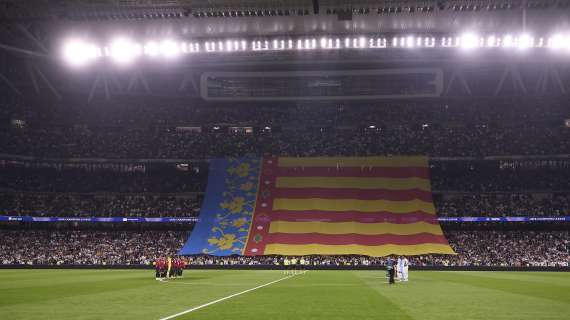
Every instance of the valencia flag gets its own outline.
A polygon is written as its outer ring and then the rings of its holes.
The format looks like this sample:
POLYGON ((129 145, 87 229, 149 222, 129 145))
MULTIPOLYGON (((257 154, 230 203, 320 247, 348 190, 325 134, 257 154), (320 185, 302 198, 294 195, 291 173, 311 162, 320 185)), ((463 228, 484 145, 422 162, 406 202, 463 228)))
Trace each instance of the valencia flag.
POLYGON ((454 254, 445 237, 438 222, 432 201, 428 161, 427 157, 318 157, 302 158, 280 157, 264 157, 261 161, 257 193, 247 240, 243 249, 243 255, 337 255, 354 254, 371 256, 437 254, 454 254))

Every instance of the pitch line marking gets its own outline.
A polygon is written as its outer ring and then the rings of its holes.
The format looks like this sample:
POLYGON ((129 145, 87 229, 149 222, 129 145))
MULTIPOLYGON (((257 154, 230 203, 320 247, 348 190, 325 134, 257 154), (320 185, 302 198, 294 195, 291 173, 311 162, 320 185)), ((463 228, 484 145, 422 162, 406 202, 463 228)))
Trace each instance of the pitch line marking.
POLYGON ((294 277, 296 275, 292 275, 285 277, 263 284, 256 287, 245 290, 225 297, 218 299, 196 307, 191 308, 186 310, 160 319, 161 320, 167 320, 175 318, 192 312, 206 307, 232 298, 252 291, 262 288, 281 281, 294 277))

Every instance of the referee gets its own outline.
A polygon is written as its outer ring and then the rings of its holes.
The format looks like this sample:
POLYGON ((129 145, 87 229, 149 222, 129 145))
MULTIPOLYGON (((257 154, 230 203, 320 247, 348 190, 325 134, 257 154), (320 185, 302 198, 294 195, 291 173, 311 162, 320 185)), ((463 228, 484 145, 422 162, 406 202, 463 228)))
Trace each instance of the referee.
POLYGON ((395 283, 395 273, 394 262, 391 257, 388 257, 386 265, 387 270, 389 277, 389 284, 391 285, 395 283))

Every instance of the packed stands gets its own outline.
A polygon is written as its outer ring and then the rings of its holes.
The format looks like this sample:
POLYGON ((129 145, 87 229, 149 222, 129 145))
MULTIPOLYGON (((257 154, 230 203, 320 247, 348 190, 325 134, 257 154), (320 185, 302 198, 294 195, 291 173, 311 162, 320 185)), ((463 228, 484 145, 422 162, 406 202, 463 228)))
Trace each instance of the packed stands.
MULTIPOLYGON (((185 231, 131 231, 59 230, 20 230, 0 232, 0 264, 21 264, 34 265, 39 264, 60 265, 64 264, 85 265, 118 265, 123 264, 150 265, 156 257, 174 255, 184 242, 186 235, 185 231)), ((457 253, 457 256, 431 255, 410 257, 411 266, 568 266, 570 259, 568 250, 570 239, 568 231, 544 230, 540 231, 480 230, 446 230, 446 235, 451 245, 457 253)), ((270 256, 249 257, 245 256, 217 257, 211 256, 193 256, 188 258, 190 268, 194 265, 266 265, 273 266, 282 264, 282 257, 270 256)), ((314 256, 307 258, 313 266, 338 266, 383 265, 386 259, 360 256, 314 256)))
POLYGON ((447 217, 476 216, 498 217, 513 216, 555 216, 568 215, 570 212, 570 194, 566 193, 541 193, 537 194, 523 193, 488 193, 484 194, 478 193, 465 193, 461 194, 455 194, 435 195, 434 202, 438 215, 447 217))
POLYGON ((2 240, 0 246, 0 261, 4 264, 39 264, 58 265, 67 264, 100 265, 129 264, 138 264, 149 265, 157 257, 167 255, 174 255, 185 239, 186 232, 180 231, 147 231, 143 232, 123 231, 91 231, 63 230, 59 231, 47 230, 25 230, 9 231, 3 230, 0 234, 2 240))
MULTIPOLYGON (((130 169, 118 171, 110 169, 93 170, 88 168, 80 168, 64 169, 56 167, 42 168, 34 168, 10 165, 2 166, 0 163, 0 173, 3 178, 0 182, 0 190, 35 192, 105 192, 128 193, 145 193, 149 192, 164 193, 196 192, 203 191, 205 187, 205 172, 185 171, 178 170, 174 165, 163 168, 148 168, 138 165, 123 165, 130 169)), ((115 166, 120 170, 121 163, 115 166)))
POLYGON ((189 217, 194 217, 198 216, 202 199, 201 195, 191 194, 141 194, 89 193, 0 193, 0 215, 17 216, 77 217, 189 217))
MULTIPOLYGON (((498 101, 385 103, 380 105, 317 105, 301 104, 209 106, 149 101, 136 105, 129 101, 104 102, 98 109, 92 106, 57 104, 43 106, 7 99, 0 115, 0 215, 48 217, 198 217, 208 174, 208 158, 269 154, 291 156, 314 156, 429 155, 434 204, 439 217, 565 216, 570 214, 570 161, 564 155, 570 154, 570 129, 564 126, 564 120, 570 117, 565 105, 558 101, 498 101)), ((65 224, 57 229, 14 229, 13 221, 8 229, 0 229, 0 261, 4 264, 43 264, 148 265, 155 257, 175 254, 183 243, 192 224, 179 231, 179 226, 165 224, 166 231, 142 228, 136 231, 102 227, 98 229, 74 229, 65 224)), ((516 225, 506 231, 499 224, 482 231, 458 224, 445 224, 444 231, 457 256, 422 256, 411 258, 412 265, 465 266, 563 266, 568 264, 568 230, 520 229, 516 225)), ((273 265, 282 263, 279 257, 227 257, 195 256, 188 259, 192 265, 258 264, 273 265)), ((384 259, 355 256, 317 256, 309 258, 313 265, 376 265, 384 263, 384 259)))
POLYGON ((0 138, 3 142, 3 153, 41 157, 64 158, 124 158, 197 159, 267 153, 284 156, 343 155, 347 156, 386 155, 409 155, 426 154, 431 156, 448 157, 515 155, 545 155, 570 153, 570 130, 564 127, 561 119, 559 125, 549 126, 528 124, 522 127, 518 126, 509 127, 481 125, 451 127, 431 125, 384 127, 379 126, 373 129, 317 127, 307 128, 272 128, 272 132, 260 130, 256 133, 230 133, 228 127, 200 133, 177 130, 172 127, 65 127, 54 127, 0 128, 0 138))

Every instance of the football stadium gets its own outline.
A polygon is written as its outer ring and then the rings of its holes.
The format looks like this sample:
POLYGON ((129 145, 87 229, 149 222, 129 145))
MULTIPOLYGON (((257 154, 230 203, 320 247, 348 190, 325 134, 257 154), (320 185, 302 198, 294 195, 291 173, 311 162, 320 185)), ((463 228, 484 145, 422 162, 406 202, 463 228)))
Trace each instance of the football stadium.
POLYGON ((0 319, 131 319, 135 320, 236 319, 290 319, 515 320, 570 320, 570 0, 244 0, 0 0, 0 319))

